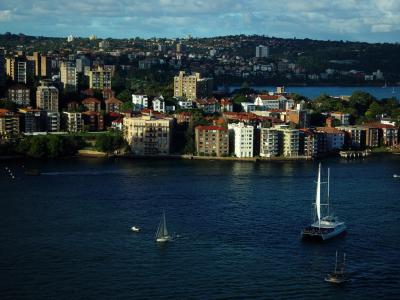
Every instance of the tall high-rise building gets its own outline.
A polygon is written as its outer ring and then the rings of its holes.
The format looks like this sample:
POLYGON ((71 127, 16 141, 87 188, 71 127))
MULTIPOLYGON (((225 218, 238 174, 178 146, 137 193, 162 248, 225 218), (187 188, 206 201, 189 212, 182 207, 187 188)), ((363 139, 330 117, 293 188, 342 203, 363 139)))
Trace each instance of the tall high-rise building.
POLYGON ((185 75, 185 71, 180 71, 178 76, 174 76, 174 97, 185 97, 191 100, 204 97, 208 97, 212 95, 213 87, 213 78, 201 78, 200 73, 195 73, 191 75, 185 75))
POLYGON ((60 78, 61 82, 63 85, 64 91, 69 92, 73 92, 77 90, 78 82, 77 70, 75 64, 71 62, 62 62, 60 68, 60 78))
POLYGON ((267 46, 260 45, 256 47, 256 58, 265 58, 269 57, 269 47, 267 46))
POLYGON ((89 87, 92 89, 97 89, 102 90, 106 88, 110 88, 112 87, 111 82, 112 84, 112 71, 99 66, 99 67, 90 70, 89 75, 89 87))
POLYGON ((36 100, 37 108, 42 109, 48 111, 58 111, 59 105, 59 93, 57 88, 51 85, 51 83, 45 81, 41 81, 41 85, 37 88, 36 95, 36 100))
POLYGON ((11 77, 14 82, 20 83, 29 84, 33 83, 34 73, 34 61, 28 60, 25 56, 21 55, 17 55, 6 59, 6 69, 7 75, 11 77))
POLYGON ((50 75, 51 63, 51 62, 47 57, 47 56, 42 54, 38 52, 33 52, 33 56, 27 56, 28 60, 33 62, 34 66, 34 75, 37 77, 42 77, 42 78, 46 77, 50 75))
POLYGON ((85 67, 90 67, 90 59, 85 56, 82 56, 76 59, 76 68, 78 73, 83 73, 85 69, 85 67))
POLYGON ((0 49, 0 87, 4 86, 5 84, 6 73, 5 70, 5 53, 4 49, 0 49))

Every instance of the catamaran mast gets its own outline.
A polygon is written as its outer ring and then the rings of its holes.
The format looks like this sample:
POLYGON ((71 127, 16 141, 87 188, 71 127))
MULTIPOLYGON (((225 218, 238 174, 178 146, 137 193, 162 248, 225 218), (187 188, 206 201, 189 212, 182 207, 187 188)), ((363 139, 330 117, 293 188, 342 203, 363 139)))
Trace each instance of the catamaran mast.
POLYGON ((338 253, 336 250, 336 256, 335 269, 334 273, 336 274, 337 272, 337 263, 338 253))
POLYGON ((316 196, 316 208, 319 225, 320 227, 320 221, 321 217, 320 210, 321 203, 320 202, 320 194, 321 176, 321 164, 319 164, 318 175, 317 183, 316 196))
POLYGON ((327 185, 328 185, 327 192, 327 214, 329 217, 330 213, 329 207, 330 197, 330 168, 328 168, 328 178, 327 185))

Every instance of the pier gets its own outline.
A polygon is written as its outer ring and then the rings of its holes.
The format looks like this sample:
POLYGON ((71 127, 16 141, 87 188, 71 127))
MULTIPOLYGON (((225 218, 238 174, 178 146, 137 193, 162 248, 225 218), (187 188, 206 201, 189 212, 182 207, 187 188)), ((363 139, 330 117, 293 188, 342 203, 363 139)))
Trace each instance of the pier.
POLYGON ((340 151, 340 155, 342 158, 351 159, 355 159, 362 158, 366 157, 370 155, 370 151, 368 150, 364 150, 362 151, 340 151))

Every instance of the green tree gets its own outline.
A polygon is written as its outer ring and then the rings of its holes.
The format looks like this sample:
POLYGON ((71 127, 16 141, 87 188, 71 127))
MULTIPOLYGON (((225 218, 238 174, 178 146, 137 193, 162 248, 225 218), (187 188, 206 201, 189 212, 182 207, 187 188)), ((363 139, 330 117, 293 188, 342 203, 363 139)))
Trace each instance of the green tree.
POLYGON ((364 116, 366 112, 371 104, 377 100, 370 94, 365 92, 359 91, 355 91, 350 97, 349 102, 349 106, 355 109, 356 109, 358 117, 359 116, 364 116))

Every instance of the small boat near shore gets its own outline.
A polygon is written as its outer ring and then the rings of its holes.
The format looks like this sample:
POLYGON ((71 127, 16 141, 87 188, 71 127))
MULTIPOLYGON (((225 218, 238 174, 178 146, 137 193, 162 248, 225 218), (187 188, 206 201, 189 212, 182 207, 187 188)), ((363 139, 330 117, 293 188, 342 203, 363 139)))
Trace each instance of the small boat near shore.
POLYGON ((393 174, 393 178, 400 178, 400 175, 398 174, 393 174))

